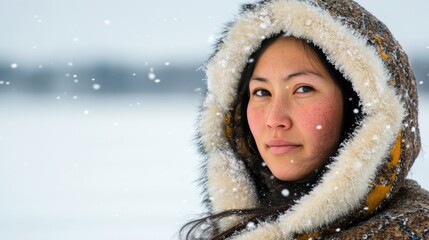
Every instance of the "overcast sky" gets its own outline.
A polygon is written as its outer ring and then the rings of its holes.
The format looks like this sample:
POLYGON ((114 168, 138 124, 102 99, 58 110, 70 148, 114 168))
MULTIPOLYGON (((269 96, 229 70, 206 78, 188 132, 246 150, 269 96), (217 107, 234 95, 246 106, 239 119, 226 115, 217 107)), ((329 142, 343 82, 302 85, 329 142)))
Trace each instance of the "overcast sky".
MULTIPOLYGON (((194 0, 160 0, 156 1, 136 0, 0 0, 0 60, 13 63, 20 62, 69 61, 105 59, 115 59, 121 61, 200 61, 206 58, 211 50, 211 42, 221 30, 224 23, 232 19, 238 11, 240 4, 249 1, 237 0, 218 0, 214 1, 194 0)), ((429 54, 429 30, 427 16, 429 9, 429 0, 358 0, 361 4, 378 17, 387 25, 407 51, 429 54)))

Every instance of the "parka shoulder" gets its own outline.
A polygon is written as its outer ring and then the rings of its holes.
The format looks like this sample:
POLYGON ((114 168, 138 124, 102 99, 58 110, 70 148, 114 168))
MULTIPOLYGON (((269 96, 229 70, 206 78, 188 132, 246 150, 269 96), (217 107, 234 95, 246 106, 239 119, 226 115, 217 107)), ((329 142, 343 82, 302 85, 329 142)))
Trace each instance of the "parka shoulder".
POLYGON ((429 238, 429 192, 421 187, 414 180, 406 180, 404 185, 395 196, 390 203, 373 216, 368 219, 340 232, 324 238, 325 239, 425 239, 429 238))

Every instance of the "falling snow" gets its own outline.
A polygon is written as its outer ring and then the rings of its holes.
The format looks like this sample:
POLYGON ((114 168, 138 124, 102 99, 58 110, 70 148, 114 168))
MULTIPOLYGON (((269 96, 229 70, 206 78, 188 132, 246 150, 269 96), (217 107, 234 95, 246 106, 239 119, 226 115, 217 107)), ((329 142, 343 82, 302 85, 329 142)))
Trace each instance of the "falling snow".
POLYGON ((281 193, 284 197, 288 197, 290 194, 289 190, 285 188, 285 189, 282 190, 281 193))
POLYGON ((151 80, 155 80, 156 78, 156 74, 154 72, 154 68, 150 68, 150 72, 148 74, 148 78, 151 80))
POLYGON ((99 90, 101 88, 100 84, 93 84, 92 88, 95 90, 99 90))
POLYGON ((216 38, 212 35, 208 37, 208 43, 211 44, 215 44, 216 42, 216 38))
POLYGON ((156 77, 155 73, 151 72, 148 74, 148 78, 151 80, 154 80, 156 77))
POLYGON ((256 227, 255 223, 254 222, 250 222, 246 225, 247 229, 255 229, 256 227))
POLYGON ((37 22, 38 23, 42 23, 42 19, 40 19, 38 15, 34 15, 33 17, 37 22))

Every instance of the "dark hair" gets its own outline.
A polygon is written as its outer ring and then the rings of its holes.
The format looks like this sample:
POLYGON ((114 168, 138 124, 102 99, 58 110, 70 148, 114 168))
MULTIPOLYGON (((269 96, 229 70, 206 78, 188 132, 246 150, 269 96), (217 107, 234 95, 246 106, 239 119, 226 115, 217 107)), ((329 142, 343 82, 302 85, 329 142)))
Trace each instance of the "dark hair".
MULTIPOLYGON (((203 218, 192 221, 183 226, 179 233, 181 237, 186 231, 185 239, 224 239, 246 228, 251 221, 256 224, 262 221, 273 220, 281 213, 285 212, 302 196, 310 191, 317 183, 326 170, 329 163, 338 152, 328 160, 324 166, 306 179, 295 182, 285 182, 274 178, 268 168, 261 163, 263 163, 250 130, 247 119, 247 107, 249 99, 249 83, 255 67, 259 58, 270 45, 284 35, 281 33, 264 40, 259 47, 250 57, 248 62, 242 72, 237 91, 237 98, 233 108, 230 114, 235 119, 234 134, 234 139, 243 139, 246 144, 246 151, 243 151, 238 141, 230 140, 231 147, 236 150, 237 154, 244 164, 254 182, 259 200, 259 206, 249 209, 241 209, 227 210, 219 213, 211 214, 203 218), (224 231, 218 229, 219 220, 232 216, 238 216, 242 219, 239 223, 224 231), (286 188, 290 191, 290 197, 285 198, 281 193, 281 190, 286 188), (195 232, 200 236, 194 236, 195 232)), ((321 49, 312 43, 303 41, 304 49, 310 48, 315 52, 317 57, 328 71, 341 91, 343 99, 344 114, 342 126, 342 135, 339 142, 341 143, 348 139, 356 128, 362 115, 358 97, 351 84, 328 60, 326 56, 321 49)))

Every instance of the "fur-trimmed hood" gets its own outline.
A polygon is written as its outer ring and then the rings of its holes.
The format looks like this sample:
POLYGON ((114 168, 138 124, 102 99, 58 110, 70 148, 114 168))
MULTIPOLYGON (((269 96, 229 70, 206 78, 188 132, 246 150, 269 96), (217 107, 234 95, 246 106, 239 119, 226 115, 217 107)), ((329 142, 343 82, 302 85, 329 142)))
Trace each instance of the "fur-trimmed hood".
MULTIPOLYGON (((417 115, 417 94, 415 78, 403 49, 393 37, 385 25, 355 2, 348 0, 273 0, 244 5, 241 12, 228 27, 216 47, 215 52, 206 65, 208 90, 200 113, 198 131, 201 149, 205 156, 203 183, 207 196, 206 200, 207 206, 213 213, 225 210, 251 208, 257 206, 259 199, 253 182, 235 148, 230 145, 233 130, 230 126, 234 118, 230 111, 236 107, 237 89, 241 74, 251 54, 258 49, 263 39, 282 32, 288 35, 310 41, 321 49, 330 61, 351 83, 360 100, 362 115, 359 125, 351 137, 344 141, 338 154, 330 164, 318 183, 309 193, 300 198, 292 208, 276 219, 245 230, 236 239, 289 239, 301 234, 336 229, 368 217, 389 202, 403 185, 408 172, 420 150, 420 140, 417 115)), ((228 221, 223 221, 220 227, 226 230, 236 219, 230 217, 228 221)))

